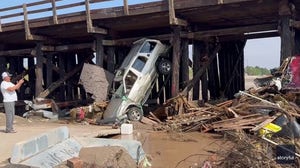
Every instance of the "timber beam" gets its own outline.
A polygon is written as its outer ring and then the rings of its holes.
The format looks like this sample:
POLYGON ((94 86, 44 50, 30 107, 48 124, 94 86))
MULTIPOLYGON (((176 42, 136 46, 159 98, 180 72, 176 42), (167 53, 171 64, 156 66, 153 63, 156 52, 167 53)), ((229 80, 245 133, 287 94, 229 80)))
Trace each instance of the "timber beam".
POLYGON ((58 24, 58 19, 56 9, 56 4, 55 0, 51 0, 52 10, 53 18, 53 22, 54 24, 58 24))
POLYGON ((188 22, 187 21, 176 17, 176 15, 174 5, 174 0, 168 0, 169 14, 169 24, 172 25, 185 26, 185 28, 188 24, 188 22))
MULTIPOLYGON (((95 51, 95 44, 93 43, 81 43, 79 44, 73 44, 56 46, 42 45, 41 47, 41 51, 46 52, 63 52, 73 50, 78 50, 85 49, 89 48, 95 51)), ((32 57, 36 56, 37 50, 36 52, 36 48, 26 48, 28 49, 10 50, 4 51, 0 51, 0 56, 21 56, 32 57)))
POLYGON ((87 32, 90 33, 104 34, 108 34, 108 33, 107 29, 100 28, 98 27, 94 27, 93 24, 90 11, 90 7, 89 0, 85 0, 86 16, 87 32))
MULTIPOLYGON (((233 40, 228 37, 230 35, 238 35, 238 39, 242 38, 243 39, 250 39, 268 37, 272 37, 279 36, 278 32, 277 31, 278 25, 276 24, 266 24, 262 25, 256 25, 246 26, 235 28, 230 28, 218 29, 203 31, 191 32, 187 33, 183 32, 180 33, 180 37, 183 38, 191 39, 202 40, 208 39, 210 37, 214 37, 218 36, 218 38, 222 38, 221 36, 225 37, 224 41, 227 40, 233 40), (270 30, 274 30, 271 33, 270 30), (268 31, 269 32, 264 32, 264 31, 268 31)), ((126 45, 130 45, 135 41, 145 37, 134 37, 130 38, 127 38, 111 40, 103 40, 103 45, 106 46, 126 45)), ((170 39, 172 35, 170 34, 163 34, 159 35, 148 36, 145 38, 152 38, 162 40, 166 40, 170 39)), ((236 36, 231 38, 236 39, 236 36)))
POLYGON ((179 86, 180 68, 181 48, 181 40, 180 36, 181 28, 180 26, 177 26, 173 28, 173 35, 171 39, 171 42, 173 47, 172 62, 172 75, 171 82, 171 96, 174 97, 179 94, 179 86))
POLYGON ((54 41, 50 39, 48 37, 37 35, 31 34, 30 28, 29 25, 28 16, 27 5, 25 4, 23 4, 23 11, 24 19, 25 35, 25 39, 28 40, 44 41, 54 41))
POLYGON ((32 51, 32 49, 21 49, 19 50, 12 50, 4 51, 0 51, 0 56, 19 56, 30 55, 32 51))
POLYGON ((123 0, 123 4, 124 12, 125 15, 129 15, 129 9, 128 4, 128 0, 123 0))
POLYGON ((0 18, 0 32, 2 32, 2 28, 1 17, 0 18))
POLYGON ((277 30, 278 26, 277 24, 266 24, 262 25, 255 25, 239 27, 232 28, 228 28, 211 30, 194 32, 187 33, 182 35, 183 36, 185 36, 190 39, 196 39, 200 40, 209 37, 221 36, 230 35, 237 35, 263 31, 277 30))
MULTIPOLYGON (((243 35, 245 32, 244 39, 251 39, 255 38, 264 37, 264 34, 268 34, 268 38, 270 36, 275 37, 273 36, 278 36, 278 32, 271 32, 271 35, 269 32, 256 34, 249 34, 249 32, 256 32, 273 29, 277 30, 277 24, 268 24, 264 25, 260 25, 248 26, 236 28, 231 28, 212 30, 206 31, 202 31, 186 33, 181 33, 181 38, 196 39, 205 39, 212 36, 219 36, 236 35, 243 35)), ((65 51, 82 49, 89 48, 95 50, 95 43, 83 43, 81 44, 73 44, 57 46, 42 46, 42 51, 47 52, 61 52, 65 51)), ((105 46, 126 45, 130 45, 134 41, 136 41, 142 37, 135 37, 133 38, 120 39, 112 40, 102 40, 102 44, 105 46)), ((34 49, 21 49, 19 50, 0 51, 0 56, 16 56, 31 55, 35 55, 34 49)), ((162 35, 148 36, 148 38, 153 38, 161 40, 167 40, 171 38, 171 34, 166 34, 162 35)), ((300 26, 300 21, 296 21, 292 24, 297 27, 300 26)), ((230 40, 229 38, 228 36, 228 40, 230 40)), ((226 36, 225 39, 226 41, 226 36)))
MULTIPOLYGON (((259 25, 247 26, 236 28, 229 28, 195 32, 185 33, 184 32, 180 33, 181 38, 196 39, 200 40, 201 39, 207 39, 207 37, 216 36, 220 38, 224 35, 224 40, 224 41, 229 40, 233 37, 225 37, 229 35, 239 35, 239 38, 245 37, 242 39, 251 39, 265 37, 274 37, 279 35, 278 32, 261 32, 259 31, 263 31, 273 29, 277 31, 277 24, 267 24, 263 25, 259 25), (255 34, 250 34, 250 32, 259 32, 261 33, 255 34)), ((90 48, 95 52, 95 43, 83 43, 81 44, 73 44, 57 46, 42 46, 42 51, 47 52, 61 52, 71 50, 76 50, 81 49, 90 48)), ((103 47, 104 46, 128 45, 130 46, 133 42, 143 37, 132 37, 134 38, 129 38, 110 40, 102 40, 103 47)), ((22 49, 18 50, 0 51, 0 56, 21 56, 30 54, 31 55, 35 55, 33 49, 22 49)), ((149 36, 146 38, 153 38, 161 40, 167 40, 171 38, 171 34, 165 34, 161 35, 149 36)), ((300 22, 295 20, 294 24, 300 26, 300 22)))
POLYGON ((95 43, 82 43, 80 44, 76 44, 66 45, 56 46, 55 48, 55 52, 60 52, 74 50, 78 50, 90 48, 94 51, 95 51, 95 43))
POLYGON ((300 21, 290 20, 290 27, 297 28, 295 29, 300 29, 300 21))

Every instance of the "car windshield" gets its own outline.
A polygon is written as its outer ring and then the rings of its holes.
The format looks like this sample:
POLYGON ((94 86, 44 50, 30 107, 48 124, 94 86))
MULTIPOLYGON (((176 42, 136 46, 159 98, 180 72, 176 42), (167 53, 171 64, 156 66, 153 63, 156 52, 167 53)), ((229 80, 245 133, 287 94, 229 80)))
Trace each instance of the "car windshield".
POLYGON ((151 53, 155 47, 156 45, 156 43, 154 42, 149 42, 149 41, 145 43, 140 51, 140 53, 151 53))
POLYGON ((138 53, 138 49, 139 51, 141 44, 142 46, 143 41, 138 41, 140 42, 134 43, 134 44, 128 55, 124 60, 120 68, 120 69, 124 69, 128 66, 130 62, 133 58, 138 53))
POLYGON ((143 57, 144 56, 141 56, 137 57, 137 58, 133 64, 132 67, 137 70, 137 71, 142 72, 143 69, 147 61, 147 58, 143 57))

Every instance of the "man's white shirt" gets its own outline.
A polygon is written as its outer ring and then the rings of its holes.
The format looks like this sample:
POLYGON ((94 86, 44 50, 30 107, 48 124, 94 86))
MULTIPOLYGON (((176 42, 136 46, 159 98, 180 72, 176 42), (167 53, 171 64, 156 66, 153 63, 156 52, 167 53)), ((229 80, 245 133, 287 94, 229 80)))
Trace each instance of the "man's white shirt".
POLYGON ((7 88, 15 86, 12 82, 2 81, 1 86, 1 91, 3 95, 3 102, 12 102, 17 101, 17 95, 16 91, 8 91, 7 88))

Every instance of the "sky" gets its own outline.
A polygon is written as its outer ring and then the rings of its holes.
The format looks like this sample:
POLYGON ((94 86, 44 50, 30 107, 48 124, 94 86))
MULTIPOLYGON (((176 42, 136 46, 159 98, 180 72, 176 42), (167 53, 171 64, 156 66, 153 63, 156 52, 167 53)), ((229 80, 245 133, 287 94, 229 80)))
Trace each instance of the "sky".
POLYGON ((280 37, 275 37, 271 38, 253 39, 247 41, 244 51, 245 57, 245 66, 258 66, 264 68, 270 69, 275 68, 280 66, 280 50, 281 46, 280 37))
MULTIPOLYGON (((247 41, 244 52, 245 52, 245 66, 257 66, 269 69, 279 67, 280 53, 280 37, 274 38, 269 38, 249 40, 247 41)), ((42 0, 0 0, 0 9, 3 8, 12 6, 21 5, 24 3, 28 3, 40 1, 42 0)), ((98 3, 91 5, 91 9, 113 7, 123 5, 123 0, 113 0, 111 1, 98 3)), ((128 0, 128 5, 147 2, 160 1, 158 0, 128 0)), ((65 4, 75 3, 77 2, 81 2, 84 0, 64 0, 57 2, 57 6, 65 4)), ((71 11, 83 11, 85 8, 70 8, 69 10, 57 11, 58 14, 68 13, 71 11)), ((1 23, 11 22, 11 18, 10 20, 1 19, 1 23)), ((23 20, 23 16, 18 17, 12 19, 16 20, 23 20)), ((51 11, 43 13, 44 16, 51 15, 51 11)), ((10 13, 22 12, 22 10, 14 10, 10 13)), ((30 15, 31 18, 40 17, 40 15, 30 15)), ((9 13, 0 12, 0 17, 9 13)), ((46 7, 51 7, 49 3, 49 5, 43 5, 46 7)))

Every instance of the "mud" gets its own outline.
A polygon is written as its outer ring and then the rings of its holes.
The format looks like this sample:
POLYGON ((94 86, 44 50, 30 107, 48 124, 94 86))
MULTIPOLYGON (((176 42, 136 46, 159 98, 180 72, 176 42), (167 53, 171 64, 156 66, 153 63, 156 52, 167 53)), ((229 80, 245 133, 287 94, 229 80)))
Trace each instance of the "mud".
MULTIPOLYGON (((136 131, 131 135, 122 135, 113 137, 119 139, 130 139, 139 140, 142 144, 147 157, 151 164, 153 168, 182 168, 202 166, 205 161, 209 161, 212 163, 218 160, 215 153, 221 150, 226 150, 230 148, 230 142, 226 142, 223 137, 224 136, 214 133, 203 133, 195 132, 187 133, 165 132, 161 132, 153 131, 149 129, 145 129, 145 125, 142 129, 135 129, 136 131)), ((140 123, 134 123, 134 128, 141 128, 140 123)))

